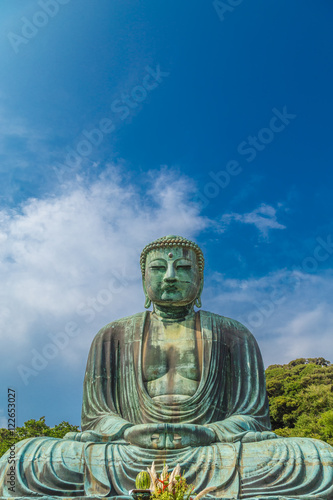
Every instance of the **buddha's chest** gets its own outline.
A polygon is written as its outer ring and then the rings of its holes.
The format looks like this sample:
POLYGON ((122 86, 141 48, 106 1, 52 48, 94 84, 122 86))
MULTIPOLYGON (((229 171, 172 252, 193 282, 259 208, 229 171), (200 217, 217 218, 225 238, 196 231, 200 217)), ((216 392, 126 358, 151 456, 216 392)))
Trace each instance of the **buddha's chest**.
POLYGON ((154 324, 153 321, 145 334, 142 356, 142 365, 143 379, 147 390, 150 396, 154 398, 168 397, 174 400, 173 396, 177 396, 178 400, 190 397, 196 392, 201 376, 201 335, 194 327, 194 323, 165 325, 160 323, 154 324))

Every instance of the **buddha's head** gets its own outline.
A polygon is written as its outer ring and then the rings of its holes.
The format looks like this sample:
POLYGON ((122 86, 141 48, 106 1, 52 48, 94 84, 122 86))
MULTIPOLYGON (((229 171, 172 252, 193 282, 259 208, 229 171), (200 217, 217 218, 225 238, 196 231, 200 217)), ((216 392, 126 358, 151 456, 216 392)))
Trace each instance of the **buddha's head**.
POLYGON ((143 280, 143 286, 146 298, 145 308, 148 308, 152 302, 159 306, 182 307, 194 304, 198 307, 202 307, 200 298, 203 286, 203 278, 204 260, 202 252, 198 245, 180 236, 169 235, 158 239, 147 245, 142 251, 140 261, 143 280))

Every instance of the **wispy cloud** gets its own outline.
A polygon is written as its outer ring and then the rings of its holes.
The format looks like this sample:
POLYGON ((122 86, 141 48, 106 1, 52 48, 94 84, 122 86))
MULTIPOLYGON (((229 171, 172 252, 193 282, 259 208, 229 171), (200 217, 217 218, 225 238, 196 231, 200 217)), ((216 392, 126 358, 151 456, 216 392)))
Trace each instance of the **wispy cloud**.
POLYGON ((277 209, 270 205, 266 204, 261 204, 260 206, 251 212, 240 214, 235 212, 224 214, 221 219, 222 223, 225 227, 229 226, 233 221, 240 222, 240 223, 254 225, 258 230, 261 235, 265 238, 267 238, 269 230, 276 229, 286 229, 286 226, 278 222, 277 217, 277 209))
MULTIPOLYGON (((15 150, 14 146, 20 143, 21 145, 20 152, 37 152, 41 142, 46 138, 45 134, 41 131, 34 130, 31 125, 31 124, 19 116, 16 116, 8 111, 1 102, 0 109, 0 155, 6 155, 10 156, 15 150)), ((1 162, 0 165, 2 170, 6 165, 1 162)), ((0 95, 0 101, 4 100, 0 95)))
POLYGON ((44 185, 48 185, 48 180, 50 169, 47 164, 50 160, 50 151, 47 145, 47 140, 48 136, 47 131, 41 131, 33 127, 31 123, 10 111, 2 104, 3 99, 0 95, 0 203, 5 204, 11 204, 16 198, 23 199, 27 197, 24 193, 29 193, 30 189, 41 189, 38 183, 42 180, 44 185))

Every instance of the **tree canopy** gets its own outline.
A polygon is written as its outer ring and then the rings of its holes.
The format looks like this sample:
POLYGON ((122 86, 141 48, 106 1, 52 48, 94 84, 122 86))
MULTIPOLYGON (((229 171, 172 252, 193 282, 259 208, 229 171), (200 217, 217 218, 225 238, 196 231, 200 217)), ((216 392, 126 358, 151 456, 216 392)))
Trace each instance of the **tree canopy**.
POLYGON ((300 358, 283 365, 270 365, 266 371, 266 386, 269 400, 272 428, 275 433, 287 437, 309 437, 324 440, 333 446, 333 365, 323 358, 300 358))
POLYGON ((57 438, 63 438, 67 432, 75 432, 79 431, 78 426, 73 426, 67 422, 63 422, 53 427, 49 427, 45 422, 45 417, 42 417, 37 421, 33 419, 26 421, 22 427, 17 427, 14 432, 10 431, 5 428, 0 428, 0 456, 2 456, 13 444, 27 438, 45 436, 57 438))

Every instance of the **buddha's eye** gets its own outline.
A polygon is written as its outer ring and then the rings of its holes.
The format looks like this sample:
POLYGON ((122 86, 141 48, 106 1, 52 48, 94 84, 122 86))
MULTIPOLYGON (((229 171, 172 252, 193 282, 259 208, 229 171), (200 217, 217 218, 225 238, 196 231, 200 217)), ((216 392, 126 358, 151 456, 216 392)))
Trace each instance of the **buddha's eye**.
POLYGON ((154 271, 162 271, 162 272, 166 270, 165 266, 160 266, 154 265, 156 266, 150 266, 150 269, 154 271))
POLYGON ((191 270, 191 265, 178 265, 177 268, 179 270, 191 270))

